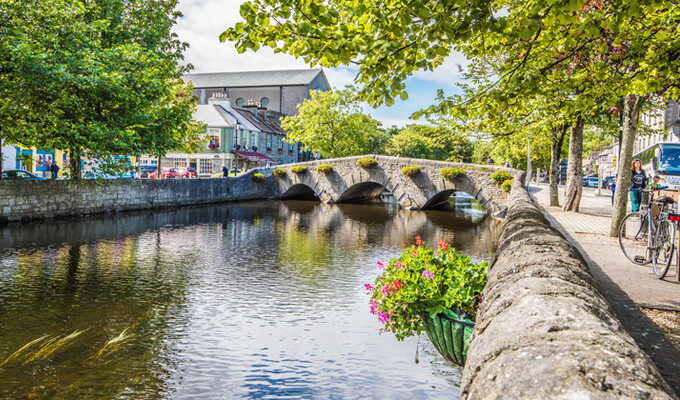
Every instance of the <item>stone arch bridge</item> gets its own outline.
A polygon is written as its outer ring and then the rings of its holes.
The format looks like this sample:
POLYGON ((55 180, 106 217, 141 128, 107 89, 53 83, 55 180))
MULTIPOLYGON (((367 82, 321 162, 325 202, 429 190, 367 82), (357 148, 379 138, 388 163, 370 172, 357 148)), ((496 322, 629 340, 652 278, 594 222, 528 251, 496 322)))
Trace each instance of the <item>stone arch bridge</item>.
MULTIPOLYGON (((504 209, 508 202, 509 197, 490 177, 495 170, 505 170, 514 175, 517 171, 499 167, 375 155, 367 155, 282 165, 278 167, 286 170, 284 178, 270 177, 278 181, 278 197, 284 199, 307 199, 316 198, 326 203, 343 203, 358 202, 378 198, 386 191, 392 193, 401 206, 408 209, 425 209, 433 207, 446 201, 455 192, 464 192, 474 197, 489 211, 499 208, 504 209), (444 179, 440 174, 441 168, 461 168, 465 170, 465 174, 453 180, 444 179), (402 175, 401 169, 412 164, 420 167, 420 173, 412 177, 402 175), (377 160, 377 166, 362 168, 356 164, 361 157, 369 157, 377 160), (328 174, 317 172, 316 167, 321 164, 330 164, 334 170, 328 174), (299 173, 292 172, 291 168, 298 165, 308 166, 307 172, 299 173)), ((265 169, 266 175, 271 175, 275 168, 265 169)))

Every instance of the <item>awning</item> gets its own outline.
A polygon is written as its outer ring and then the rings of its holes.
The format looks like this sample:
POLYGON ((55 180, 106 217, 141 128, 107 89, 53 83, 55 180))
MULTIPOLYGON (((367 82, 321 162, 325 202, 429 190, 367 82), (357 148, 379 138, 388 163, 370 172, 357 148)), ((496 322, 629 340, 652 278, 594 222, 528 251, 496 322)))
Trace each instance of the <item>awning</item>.
POLYGON ((276 161, 262 154, 256 152, 234 151, 234 153, 250 161, 264 161, 269 162, 276 163, 276 161))

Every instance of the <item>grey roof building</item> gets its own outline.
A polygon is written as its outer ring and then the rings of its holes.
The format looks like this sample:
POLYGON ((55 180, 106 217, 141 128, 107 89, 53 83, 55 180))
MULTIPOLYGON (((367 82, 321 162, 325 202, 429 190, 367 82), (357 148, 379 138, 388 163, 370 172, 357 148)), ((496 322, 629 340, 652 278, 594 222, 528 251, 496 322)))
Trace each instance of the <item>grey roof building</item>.
POLYGON ((199 100, 199 104, 206 104, 213 93, 222 91, 236 107, 240 108, 249 104, 259 104, 269 110, 285 115, 297 115, 297 106, 310 97, 309 92, 313 90, 324 91, 331 90, 330 86, 322 69, 299 69, 297 70, 282 70, 202 73, 188 74, 184 76, 185 80, 191 81, 194 88, 194 94, 199 100))

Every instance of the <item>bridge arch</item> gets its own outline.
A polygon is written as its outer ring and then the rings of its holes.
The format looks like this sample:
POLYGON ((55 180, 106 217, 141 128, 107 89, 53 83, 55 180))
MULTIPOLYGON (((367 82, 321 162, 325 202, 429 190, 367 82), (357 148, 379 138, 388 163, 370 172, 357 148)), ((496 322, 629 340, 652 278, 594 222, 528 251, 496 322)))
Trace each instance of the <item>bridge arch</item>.
POLYGON ((313 200, 320 201, 319 197, 315 191, 306 184, 298 183, 291 186, 282 194, 281 199, 284 200, 289 200, 293 199, 300 200, 313 200))

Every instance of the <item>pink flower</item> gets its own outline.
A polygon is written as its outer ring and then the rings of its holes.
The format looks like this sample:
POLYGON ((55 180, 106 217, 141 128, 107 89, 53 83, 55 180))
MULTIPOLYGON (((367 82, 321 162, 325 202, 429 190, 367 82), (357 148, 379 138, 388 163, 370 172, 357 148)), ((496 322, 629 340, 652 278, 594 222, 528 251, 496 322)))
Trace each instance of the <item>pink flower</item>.
POLYGON ((379 303, 378 303, 375 301, 371 301, 370 304, 370 313, 374 315, 377 315, 379 311, 379 303))
POLYGON ((415 238, 416 240, 416 245, 421 245, 422 241, 421 242, 421 238, 418 234, 415 238))
POLYGON ((434 278, 434 272, 428 271, 430 270, 425 269, 422 273, 423 278, 431 280, 434 278))
POLYGON ((390 313, 386 313, 378 312, 378 317, 380 322, 384 323, 388 322, 390 315, 390 313))
POLYGON ((417 250, 418 249, 414 248, 411 253, 412 257, 416 257, 417 255, 417 250))
POLYGON ((395 269, 403 270, 406 268, 402 265, 404 264, 399 263, 395 263, 394 268, 395 266, 395 269))
POLYGON ((377 263, 378 267, 380 270, 384 269, 385 266, 379 261, 377 263))
POLYGON ((389 283, 386 283, 382 286, 381 291, 384 296, 389 296, 389 295, 391 292, 389 283))
POLYGON ((448 244, 442 239, 439 243, 439 249, 445 251, 449 250, 448 249, 448 244))
POLYGON ((372 286, 374 285, 368 284, 363 285, 365 286, 366 290, 370 291, 373 290, 374 287, 372 286))

